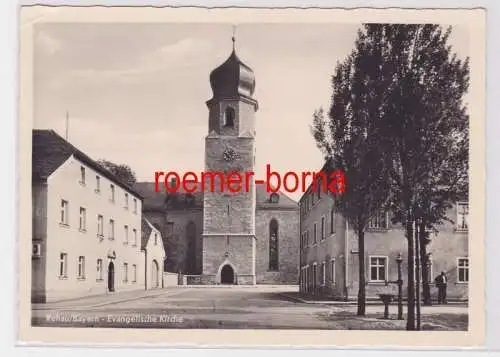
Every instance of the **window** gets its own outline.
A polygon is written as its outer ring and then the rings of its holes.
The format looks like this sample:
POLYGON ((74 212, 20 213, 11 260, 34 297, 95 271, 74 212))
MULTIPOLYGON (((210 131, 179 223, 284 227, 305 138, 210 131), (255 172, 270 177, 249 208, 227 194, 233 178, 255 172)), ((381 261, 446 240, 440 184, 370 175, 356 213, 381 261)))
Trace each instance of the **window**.
POLYGON ((137 213, 137 200, 135 197, 133 200, 133 213, 137 213))
POLYGON ((103 266, 103 262, 102 259, 97 259, 97 268, 96 266, 97 272, 97 276, 96 280, 99 281, 101 281, 103 279, 102 270, 103 266))
POLYGON ((110 186, 110 200, 111 202, 115 202, 115 187, 112 183, 110 186))
POLYGON ((318 201, 320 200, 321 196, 322 179, 320 178, 316 178, 315 181, 316 179, 317 189, 317 197, 318 201))
POLYGON ((103 236, 103 217, 102 215, 98 215, 97 220, 97 235, 101 237, 103 236))
POLYGON ((271 219, 269 226, 269 271, 279 271, 279 256, 278 243, 279 245, 278 238, 279 230, 278 223, 276 219, 271 219))
POLYGON ((155 231, 154 236, 154 244, 155 246, 158 245, 158 235, 155 231))
POLYGON ((314 262, 312 268, 312 284, 313 290, 316 287, 317 283, 317 264, 318 263, 314 262))
POLYGON ((224 126, 227 127, 233 127, 234 125, 235 114, 235 110, 231 107, 227 107, 225 111, 224 122, 224 126))
POLYGON ((115 236, 114 231, 114 221, 115 220, 111 219, 109 221, 109 236, 108 236, 110 240, 113 240, 115 236))
POLYGON ((321 219, 321 240, 324 240, 326 237, 326 225, 325 218, 324 215, 321 219))
POLYGON ((316 244, 317 242, 317 224, 315 221, 314 225, 313 236, 313 244, 316 244))
POLYGON ((133 246, 136 246, 137 244, 137 231, 134 227, 133 232, 133 246))
POLYGON ((321 276, 320 280, 322 285, 325 285, 326 283, 326 263, 324 260, 321 264, 321 276))
POLYGON ((79 256, 78 261, 78 279, 85 279, 85 257, 83 256, 79 256))
POLYGON ((85 185, 86 179, 86 171, 85 167, 81 166, 80 169, 80 183, 81 185, 85 185))
POLYGON ((136 279, 137 269, 135 264, 133 264, 131 268, 132 268, 131 275, 131 279, 132 283, 136 283, 136 279))
POLYGON ((310 192, 311 200, 311 205, 312 207, 315 203, 315 194, 314 192, 310 192))
POLYGON ((33 242, 32 249, 32 257, 35 258, 40 258, 41 256, 41 243, 33 242))
POLYGON ((380 212, 370 219, 368 223, 368 228, 371 229, 388 229, 387 214, 386 212, 380 212))
POLYGON ((460 202, 458 203, 457 204, 457 229, 460 230, 464 231, 468 229, 468 203, 460 202))
POLYGON ((469 262, 468 258, 458 258, 457 267, 457 282, 462 283, 468 283, 469 281, 469 262))
POLYGON ((82 207, 80 207, 79 225, 79 230, 84 231, 86 230, 86 209, 82 207))
POLYGON ((127 283, 128 281, 128 263, 123 263, 123 283, 127 283))
POLYGON ((96 186, 95 191, 96 193, 100 193, 100 176, 96 176, 96 186))
POLYGON ((124 207, 127 211, 129 207, 129 197, 128 193, 125 193, 124 196, 124 207))
POLYGON ((330 264, 330 280, 333 285, 335 282, 335 274, 336 276, 335 267, 335 259, 331 259, 330 264))
POLYGON ((373 256, 369 258, 370 268, 370 281, 375 282, 383 282, 388 279, 387 278, 387 266, 386 268, 387 261, 387 257, 373 257, 373 256))
POLYGON ((69 225, 69 216, 68 218, 69 205, 68 201, 64 200, 61 200, 61 210, 60 223, 64 225, 69 225))
POLYGON ((128 225, 125 225, 124 228, 124 244, 128 244, 129 240, 128 233, 129 235, 128 225))
POLYGON ((63 278, 67 278, 67 253, 60 253, 59 266, 59 277, 63 278))
POLYGON ((336 219, 335 210, 333 207, 330 212, 330 228, 331 234, 335 233, 336 229, 336 219))

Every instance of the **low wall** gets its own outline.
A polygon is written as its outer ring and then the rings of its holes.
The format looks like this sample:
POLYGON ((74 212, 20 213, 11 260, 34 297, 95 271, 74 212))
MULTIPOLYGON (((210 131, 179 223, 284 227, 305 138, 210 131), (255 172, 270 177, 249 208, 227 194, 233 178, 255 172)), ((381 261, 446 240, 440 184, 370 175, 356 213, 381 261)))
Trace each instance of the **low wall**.
POLYGON ((179 276, 177 273, 165 272, 164 271, 163 278, 163 287, 168 288, 166 287, 178 286, 179 284, 179 276))

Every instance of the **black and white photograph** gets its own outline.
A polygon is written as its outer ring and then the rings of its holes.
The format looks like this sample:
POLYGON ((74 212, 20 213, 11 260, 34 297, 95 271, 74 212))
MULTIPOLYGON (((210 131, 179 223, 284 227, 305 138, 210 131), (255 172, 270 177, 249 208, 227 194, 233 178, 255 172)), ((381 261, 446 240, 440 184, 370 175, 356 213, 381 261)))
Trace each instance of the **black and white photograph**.
POLYGON ((374 14, 320 11, 308 15, 286 10, 220 9, 212 13, 197 9, 148 9, 157 16, 142 16, 138 9, 129 8, 121 18, 112 9, 24 7, 27 43, 21 44, 21 57, 30 59, 22 68, 21 97, 20 137, 26 156, 19 156, 29 172, 24 179, 24 217, 20 224, 20 293, 27 308, 20 324, 46 335, 98 329, 145 333, 149 330, 175 331, 278 331, 331 333, 368 331, 414 333, 448 333, 436 344, 459 345, 481 340, 483 309, 484 172, 482 75, 484 56, 481 49, 484 13, 474 10, 444 13, 427 18, 402 11, 401 19, 374 14))

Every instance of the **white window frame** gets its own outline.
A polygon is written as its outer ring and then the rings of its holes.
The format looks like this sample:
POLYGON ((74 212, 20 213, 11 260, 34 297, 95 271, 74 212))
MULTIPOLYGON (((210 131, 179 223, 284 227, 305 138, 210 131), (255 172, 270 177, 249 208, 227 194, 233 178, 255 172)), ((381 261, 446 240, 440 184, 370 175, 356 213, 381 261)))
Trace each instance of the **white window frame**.
MULTIPOLYGON (((384 282, 388 280, 388 256, 372 255, 368 257, 369 261, 369 280, 370 282, 379 283, 384 282), (372 267, 375 267, 379 268, 383 266, 378 264, 373 266, 372 262, 372 258, 375 259, 384 259, 384 265, 383 265, 385 272, 384 276, 385 275, 383 280, 377 279, 372 279, 372 275, 371 272, 372 271, 372 267)), ((379 273, 376 274, 379 275, 379 273)))
POLYGON ((133 245, 134 247, 137 246, 137 230, 135 227, 133 230, 133 245))
POLYGON ((59 266, 58 273, 60 278, 67 278, 67 262, 68 254, 64 252, 60 252, 59 259, 59 266))
POLYGON ((86 168, 84 166, 80 166, 80 179, 79 183, 83 186, 87 185, 86 184, 86 168))
POLYGON ((464 231, 462 232, 468 231, 469 219, 468 221, 469 215, 469 202, 460 201, 456 203, 456 212, 457 218, 456 229, 459 231, 464 231), (460 226, 460 222, 461 224, 459 217, 461 216, 465 216, 465 219, 464 219, 466 227, 465 228, 460 226), (467 214, 463 215, 459 212, 461 206, 466 206, 467 210, 467 214))
POLYGON ((95 191, 96 193, 100 193, 101 192, 100 187, 101 182, 100 177, 99 175, 96 175, 96 186, 95 191))
POLYGON ((158 233, 156 232, 154 232, 154 245, 157 246, 158 244, 158 233))
POLYGON ((334 207, 332 207, 330 211, 330 234, 335 234, 336 232, 336 213, 334 207))
POLYGON ((335 262, 335 258, 332 258, 330 261, 330 280, 332 284, 335 284, 336 282, 336 271, 335 262))
POLYGON ((389 225, 388 212, 381 212, 383 213, 378 213, 368 221, 368 227, 366 227, 370 230, 384 230, 388 229, 389 225), (385 227, 380 226, 380 223, 378 226, 373 224, 373 220, 376 218, 378 218, 382 217, 383 214, 384 216, 385 227))
POLYGON ((60 224, 65 226, 69 226, 69 203, 67 200, 61 199, 60 212, 60 224))
POLYGON ((137 214, 137 208, 138 204, 137 203, 137 199, 135 198, 133 198, 133 205, 134 205, 133 209, 133 213, 136 214, 137 214))
POLYGON ((104 219, 103 215, 99 214, 98 213, 97 220, 97 236, 102 237, 104 236, 104 219))
POLYGON ((457 277, 456 279, 457 283, 464 284, 468 284, 470 279, 470 266, 469 257, 458 257, 457 260, 457 277), (460 270, 462 270, 462 269, 467 272, 467 280, 461 280, 460 277, 460 270), (465 265, 460 265, 460 261, 462 260, 464 260, 466 261, 465 265))
POLYGON ((97 259, 96 272, 97 277, 96 278, 97 281, 102 281, 103 279, 103 260, 101 259, 97 259))
POLYGON ((128 263, 124 262, 122 268, 123 266, 123 278, 122 282, 124 283, 128 283, 128 263))
POLYGON ((312 278, 313 283, 312 285, 314 289, 316 287, 318 282, 317 269, 317 262, 314 262, 312 265, 312 278))
POLYGON ((126 191, 124 194, 124 209, 127 210, 129 209, 129 195, 126 191))
POLYGON ((115 186, 112 184, 110 184, 110 202, 114 203, 115 201, 115 194, 116 194, 115 190, 115 186))
POLYGON ((327 282, 326 275, 326 261, 322 261, 321 266, 321 270, 322 278, 321 285, 324 286, 326 285, 326 280, 327 282))
POLYGON ((137 279, 137 268, 136 264, 132 264, 131 278, 131 282, 134 283, 136 283, 137 279))
POLYGON ((86 232, 86 208, 84 207, 80 207, 79 218, 79 230, 82 231, 86 232))
POLYGON ((108 236, 109 240, 114 240, 115 238, 115 221, 113 219, 109 219, 108 228, 108 236))
POLYGON ((85 280, 86 276, 85 275, 85 256, 79 256, 78 258, 77 277, 80 280, 85 280))
POLYGON ((128 245, 129 241, 129 232, 128 225, 124 225, 124 242, 122 242, 126 245, 128 245))
POLYGON ((323 216, 321 218, 321 241, 325 240, 326 238, 326 218, 327 217, 323 216))

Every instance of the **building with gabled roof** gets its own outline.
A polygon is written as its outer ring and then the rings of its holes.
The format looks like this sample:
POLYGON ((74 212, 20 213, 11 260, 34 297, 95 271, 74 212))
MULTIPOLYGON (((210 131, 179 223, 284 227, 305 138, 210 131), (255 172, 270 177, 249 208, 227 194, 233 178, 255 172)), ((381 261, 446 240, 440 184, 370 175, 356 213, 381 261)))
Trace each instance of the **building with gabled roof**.
POLYGON ((33 130, 32 137, 32 245, 32 301, 43 302, 75 297, 102 294, 138 289, 145 290, 145 259, 141 244, 142 195, 134 188, 129 186, 52 130, 33 130))

